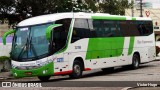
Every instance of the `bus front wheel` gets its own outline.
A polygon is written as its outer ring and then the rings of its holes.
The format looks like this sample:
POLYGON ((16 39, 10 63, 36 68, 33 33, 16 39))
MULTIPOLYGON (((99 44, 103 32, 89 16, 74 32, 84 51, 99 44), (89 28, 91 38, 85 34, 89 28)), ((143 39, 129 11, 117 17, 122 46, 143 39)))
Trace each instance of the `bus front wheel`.
POLYGON ((50 77, 51 76, 38 76, 38 79, 43 82, 44 81, 48 81, 50 77))
POLYGON ((83 70, 82 63, 80 61, 76 60, 75 62, 74 60, 73 67, 72 71, 73 69, 72 74, 69 75, 71 79, 72 78, 76 78, 75 79, 82 77, 82 68, 83 70))
POLYGON ((140 58, 138 54, 134 54, 132 60, 132 69, 135 69, 139 68, 140 60, 140 58))

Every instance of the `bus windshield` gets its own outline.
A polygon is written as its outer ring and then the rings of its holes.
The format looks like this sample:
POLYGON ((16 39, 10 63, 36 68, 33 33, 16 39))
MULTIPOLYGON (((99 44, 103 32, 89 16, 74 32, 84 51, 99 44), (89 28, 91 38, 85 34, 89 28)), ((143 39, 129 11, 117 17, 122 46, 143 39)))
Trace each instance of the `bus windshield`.
POLYGON ((43 57, 47 55, 48 55, 49 51, 49 42, 46 38, 46 28, 50 25, 52 24, 45 24, 43 25, 38 25, 27 27, 19 28, 21 27, 17 28, 14 38, 12 48, 11 55, 12 59, 16 60, 17 61, 30 61, 34 59, 39 59, 37 58, 43 57))
POLYGON ((45 24, 36 25, 30 26, 21 27, 17 27, 16 31, 14 35, 13 43, 12 44, 11 57, 13 60, 23 62, 37 60, 46 57, 50 55, 52 55, 62 49, 66 46, 67 38, 70 25, 71 19, 62 19, 51 23, 45 24), (61 24, 63 25, 55 28, 54 27, 51 33, 51 40, 48 41, 46 37, 46 29, 53 24, 61 24))

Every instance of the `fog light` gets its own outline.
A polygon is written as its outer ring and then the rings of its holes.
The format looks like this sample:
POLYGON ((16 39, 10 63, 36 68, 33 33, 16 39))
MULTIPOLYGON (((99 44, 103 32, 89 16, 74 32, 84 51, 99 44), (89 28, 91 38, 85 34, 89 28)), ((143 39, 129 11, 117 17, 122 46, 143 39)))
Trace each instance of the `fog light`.
POLYGON ((17 76, 17 73, 14 73, 15 76, 17 76))
POLYGON ((46 74, 47 72, 47 70, 43 70, 43 74, 46 74))

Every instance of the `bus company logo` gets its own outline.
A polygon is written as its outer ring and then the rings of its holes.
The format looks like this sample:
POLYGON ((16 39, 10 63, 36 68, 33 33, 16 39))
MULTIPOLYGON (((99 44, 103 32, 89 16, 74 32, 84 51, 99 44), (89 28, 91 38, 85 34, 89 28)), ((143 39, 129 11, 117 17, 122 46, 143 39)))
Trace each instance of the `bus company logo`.
POLYGON ((2 87, 12 87, 11 84, 11 82, 2 82, 2 87))
POLYGON ((64 58, 57 58, 57 62, 64 62, 64 58))
POLYGON ((140 44, 152 43, 154 42, 152 41, 147 41, 141 40, 143 41, 138 40, 137 43, 140 44))

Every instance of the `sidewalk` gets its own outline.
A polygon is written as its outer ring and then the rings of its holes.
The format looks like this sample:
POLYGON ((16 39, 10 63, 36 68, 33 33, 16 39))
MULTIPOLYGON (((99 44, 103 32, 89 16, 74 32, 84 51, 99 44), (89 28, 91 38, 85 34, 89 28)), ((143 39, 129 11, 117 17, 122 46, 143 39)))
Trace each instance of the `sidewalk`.
POLYGON ((126 90, 160 90, 160 87, 136 87, 134 88, 129 88, 126 90))
POLYGON ((0 80, 12 79, 13 77, 11 74, 11 72, 0 72, 0 80))

